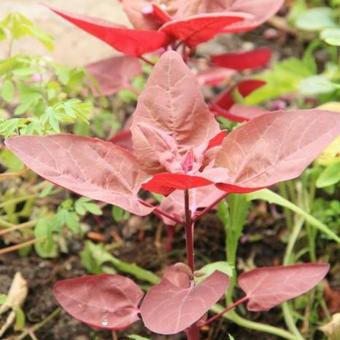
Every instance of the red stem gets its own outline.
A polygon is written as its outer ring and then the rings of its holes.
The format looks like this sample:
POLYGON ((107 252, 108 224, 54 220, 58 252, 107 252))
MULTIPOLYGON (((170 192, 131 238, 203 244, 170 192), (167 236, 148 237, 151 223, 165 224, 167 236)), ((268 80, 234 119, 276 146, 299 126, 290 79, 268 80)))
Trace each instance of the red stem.
POLYGON ((195 269, 194 262, 194 241, 193 236, 194 222, 192 219, 189 202, 189 191, 187 190, 186 189, 184 193, 185 197, 184 199, 185 203, 185 223, 186 245, 186 249, 188 265, 191 269, 193 273, 195 269))
MULTIPOLYGON (((194 222, 192 219, 192 215, 190 209, 189 195, 189 191, 185 190, 184 194, 185 212, 185 224, 186 244, 187 262, 193 273, 195 269, 194 260, 194 239, 193 235, 194 229, 194 222)), ((199 340, 200 334, 199 329, 196 323, 186 330, 186 335, 188 340, 199 340)))
POLYGON ((226 313, 235 308, 239 305, 244 303, 248 301, 249 298, 246 296, 228 306, 221 312, 217 314, 209 319, 203 324, 200 326, 201 328, 206 326, 210 324, 221 317, 226 313))
POLYGON ((211 209, 225 198, 228 194, 229 193, 224 193, 223 195, 216 200, 210 205, 203 210, 195 216, 194 215, 193 221, 195 222, 207 214, 211 209))

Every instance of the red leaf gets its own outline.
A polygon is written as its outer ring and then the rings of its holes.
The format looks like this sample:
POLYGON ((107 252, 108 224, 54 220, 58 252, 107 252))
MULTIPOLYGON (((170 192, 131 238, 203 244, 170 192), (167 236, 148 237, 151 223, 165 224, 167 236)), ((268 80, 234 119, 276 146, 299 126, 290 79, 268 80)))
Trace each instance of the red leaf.
POLYGON ((210 68, 204 71, 198 73, 196 77, 198 81, 201 86, 207 85, 212 86, 217 86, 221 84, 222 83, 229 81, 235 73, 235 71, 229 69, 223 68, 214 67, 210 67, 210 68))
POLYGON ((298 265, 271 267, 258 268, 249 272, 243 273, 239 276, 238 281, 239 285, 248 298, 247 307, 248 311, 266 311, 277 305, 301 295, 313 288, 323 279, 329 270, 329 264, 300 264, 298 265))
POLYGON ((152 4, 152 12, 149 14, 155 18, 153 19, 163 25, 164 24, 172 20, 171 16, 169 16, 167 12, 163 11, 161 7, 155 4, 152 4))
POLYGON ((228 131, 222 131, 210 140, 208 145, 207 150, 214 148, 221 145, 223 142, 228 133, 226 132, 228 131))
POLYGON ((167 196, 168 195, 175 190, 182 190, 191 189, 199 187, 206 186, 213 183, 211 181, 199 176, 194 176, 183 174, 164 173, 160 173, 155 175, 147 182, 142 185, 143 189, 152 192, 160 194, 167 196))
POLYGON ((54 295, 60 305, 71 315, 75 318, 95 328, 111 330, 120 330, 124 329, 139 319, 139 310, 138 306, 144 294, 142 290, 131 279, 118 275, 112 275, 102 274, 100 275, 86 276, 57 282, 54 287, 54 295))
POLYGON ((212 102, 212 109, 215 110, 215 109, 219 110, 221 109, 226 111, 230 109, 235 103, 233 96, 233 91, 237 90, 241 94, 242 98, 247 96, 257 89, 265 85, 266 82, 259 80, 244 80, 239 83, 234 87, 232 89, 228 89, 217 96, 212 102))
POLYGON ((175 0, 177 11, 175 17, 178 18, 199 14, 216 13, 221 14, 226 12, 241 12, 251 14, 252 17, 244 21, 230 25, 223 30, 227 33, 234 33, 248 31, 255 28, 263 23, 278 11, 283 4, 284 0, 213 0, 194 0, 190 1, 184 0, 175 0))
MULTIPOLYGON (((222 196, 223 192, 212 185, 191 189, 189 193, 190 210, 193 216, 199 210, 197 209, 205 208, 213 204, 216 200, 222 196)), ((181 191, 174 191, 168 196, 163 199, 160 205, 160 210, 161 210, 175 217, 179 220, 184 220, 185 213, 184 200, 184 193, 181 191)), ((165 217, 162 217, 163 222, 167 225, 171 226, 177 224, 173 221, 165 217)))
POLYGON ((247 52, 231 53, 227 53, 219 55, 215 55, 211 57, 211 62, 215 65, 220 67, 224 67, 236 70, 241 71, 249 69, 255 69, 263 67, 269 63, 272 54, 270 49, 265 48, 262 48, 247 52))
POLYGON ((146 53, 154 51, 167 45, 169 41, 167 36, 162 32, 157 31, 137 30, 127 28, 122 26, 116 25, 106 21, 86 16, 77 15, 69 12, 61 11, 49 7, 51 10, 76 26, 92 35, 105 42, 117 50, 127 55, 138 57, 146 53))
POLYGON ((231 192, 249 192, 273 185, 279 182, 298 177, 302 172, 340 133, 340 113, 317 110, 299 110, 287 112, 274 112, 260 116, 232 131, 225 139, 216 157, 215 166, 225 170, 227 178, 219 182, 223 184, 218 188, 231 192))
MULTIPOLYGON (((133 115, 132 132, 133 144, 136 156, 146 171, 150 173, 168 172, 160 158, 160 154, 155 152, 155 141, 161 138, 174 141, 173 149, 182 159, 191 150, 196 155, 198 148, 203 153, 205 144, 220 132, 220 128, 214 117, 210 112, 199 89, 196 78, 183 61, 180 55, 174 52, 166 52, 162 56, 154 69, 138 102, 137 108, 133 115)), ((178 156, 172 155, 174 160, 178 162, 178 156)), ((167 153, 162 159, 170 159, 167 153)), ((170 157, 172 152, 169 147, 170 157)))
POLYGON ((152 209, 143 206, 139 201, 137 194, 142 183, 146 178, 146 174, 140 170, 137 161, 128 151, 111 143, 92 138, 69 135, 41 136, 22 136, 9 138, 6 142, 6 146, 13 152, 30 168, 44 178, 56 184, 87 197, 116 205, 134 214, 143 216, 151 213, 152 209))
POLYGON ((143 321, 146 327, 153 332, 160 334, 176 334, 188 328, 196 322, 219 300, 226 290, 229 284, 229 277, 217 271, 200 284, 196 286, 188 280, 182 280, 180 284, 176 285, 171 282, 166 278, 162 279, 161 283, 151 288, 146 295, 140 308, 143 321))
POLYGON ((221 14, 209 14, 199 15, 177 20, 172 20, 161 27, 160 31, 164 32, 168 35, 176 39, 181 41, 192 48, 202 43, 211 39, 223 31, 225 27, 234 23, 244 20, 245 16, 243 13, 225 13, 221 14))
POLYGON ((130 86, 130 82, 133 78, 142 73, 141 65, 139 60, 133 57, 122 56, 118 57, 113 57, 109 58, 93 63, 86 65, 87 70, 96 80, 98 84, 100 89, 99 94, 95 86, 92 86, 92 90, 96 95, 100 95, 109 96, 117 92, 122 89, 130 86))

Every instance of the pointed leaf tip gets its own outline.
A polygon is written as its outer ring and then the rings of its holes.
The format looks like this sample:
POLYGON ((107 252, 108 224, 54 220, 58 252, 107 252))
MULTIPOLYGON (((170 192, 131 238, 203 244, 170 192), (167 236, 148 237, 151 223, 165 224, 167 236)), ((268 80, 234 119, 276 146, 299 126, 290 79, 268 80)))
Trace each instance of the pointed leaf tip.
POLYGON ((72 13, 65 11, 61 11, 49 6, 47 7, 69 22, 88 33, 103 41, 112 47, 126 55, 138 57, 146 53, 155 51, 165 46, 169 43, 169 39, 165 33, 159 31, 141 30, 135 30, 119 25, 114 24, 104 20, 72 13))
POLYGON ((273 112, 256 118, 234 130, 225 138, 216 158, 215 167, 224 169, 228 179, 217 184, 221 190, 238 193, 255 191, 259 189, 271 186, 277 183, 298 177, 305 169, 340 133, 340 113, 317 110, 297 110, 286 112, 273 112))
POLYGON ((258 268, 241 274, 238 281, 240 287, 246 294, 248 298, 247 309, 250 311, 266 311, 286 301, 301 295, 313 288, 325 277, 329 270, 329 264, 300 264, 296 265, 258 268))

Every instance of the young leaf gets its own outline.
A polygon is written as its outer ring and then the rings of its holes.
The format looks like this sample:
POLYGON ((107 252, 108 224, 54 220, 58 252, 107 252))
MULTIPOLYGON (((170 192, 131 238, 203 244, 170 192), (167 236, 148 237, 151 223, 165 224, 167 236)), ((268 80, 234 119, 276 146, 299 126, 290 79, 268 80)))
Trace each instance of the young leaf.
POLYGON ((302 110, 286 112, 275 112, 263 115, 234 130, 225 138, 221 148, 216 157, 215 167, 220 167, 225 169, 229 179, 221 181, 225 184, 217 186, 222 190, 238 193, 255 191, 261 188, 267 187, 283 181, 298 177, 302 172, 340 133, 340 117, 339 113, 317 110, 302 110))
POLYGON ((277 305, 301 295, 313 288, 323 279, 329 270, 329 264, 300 264, 298 265, 271 267, 258 268, 249 272, 243 273, 239 276, 238 281, 239 285, 248 298, 247 307, 248 311, 266 311, 277 305))
POLYGON ((55 230, 53 224, 53 220, 46 218, 41 218, 35 227, 34 232, 35 237, 39 240, 34 245, 35 250, 40 257, 45 258, 55 258, 58 254, 58 246, 54 239, 53 233, 55 230))
MULTIPOLYGON (((157 131, 158 130, 169 137, 175 140, 176 146, 175 148, 183 158, 189 152, 201 147, 220 132, 219 126, 214 117, 210 112, 205 103, 195 76, 191 72, 185 64, 180 55, 174 52, 168 52, 163 54, 160 60, 155 67, 146 85, 146 87, 139 99, 136 111, 134 112, 131 130, 135 154, 145 170, 152 173, 166 171, 160 163, 159 155, 154 155, 154 140, 150 139, 146 139, 144 133, 139 129, 142 122, 144 126, 149 126, 149 130, 157 131)), ((169 148, 168 153, 172 152, 169 148)))
POLYGON ((183 174, 167 173, 160 173, 155 175, 148 181, 142 184, 143 189, 155 193, 161 194, 166 196, 175 190, 184 190, 196 188, 206 186, 214 183, 209 180, 202 177, 183 174))
POLYGON ((102 60, 86 65, 87 71, 94 77, 97 82, 99 86, 99 94, 95 86, 92 86, 92 90, 96 95, 100 95, 109 96, 128 86, 132 78, 142 73, 141 65, 138 59, 132 57, 122 56, 117 57, 113 57, 102 60))
POLYGON ((169 36, 181 41, 192 48, 196 47, 199 44, 209 40, 216 36, 217 34, 222 33, 225 27, 243 20, 248 16, 242 13, 224 13, 222 14, 207 14, 194 16, 183 19, 174 20, 170 21, 161 27, 160 31, 164 32, 169 36))
POLYGON ((54 295, 60 305, 70 314, 75 318, 95 328, 111 330, 119 330, 124 329, 139 319, 138 315, 139 311, 138 306, 144 294, 142 290, 130 279, 119 275, 112 275, 102 274, 93 276, 86 276, 57 282, 54 287, 54 295))
POLYGON ((202 317, 221 297, 225 292, 229 284, 228 276, 217 271, 197 286, 191 282, 189 277, 179 280, 177 285, 164 276, 161 283, 152 287, 145 296, 140 309, 145 326, 153 332, 161 334, 176 334, 188 328, 202 317))
POLYGON ((13 137, 6 140, 6 146, 14 153, 29 167, 41 176, 55 184, 59 185, 86 197, 119 206, 137 215, 147 215, 153 210, 144 206, 139 202, 137 194, 141 184, 146 178, 145 173, 139 169, 139 165, 133 156, 126 150, 111 143, 92 138, 67 135, 55 135, 42 137, 34 136, 25 136, 13 137))
POLYGON ((213 55, 211 58, 211 62, 216 66, 229 68, 241 71, 248 69, 255 69, 260 68, 265 66, 269 63, 272 53, 268 48, 260 48, 255 50, 247 52, 231 53, 227 53, 219 55, 213 55))
POLYGON ((51 10, 76 26, 90 34, 105 42, 112 47, 126 55, 138 57, 146 53, 154 51, 162 47, 164 47, 169 43, 169 39, 165 33, 157 31, 137 30, 130 29, 126 27, 113 24, 104 20, 85 16, 77 15, 69 12, 56 10, 50 7, 51 10))

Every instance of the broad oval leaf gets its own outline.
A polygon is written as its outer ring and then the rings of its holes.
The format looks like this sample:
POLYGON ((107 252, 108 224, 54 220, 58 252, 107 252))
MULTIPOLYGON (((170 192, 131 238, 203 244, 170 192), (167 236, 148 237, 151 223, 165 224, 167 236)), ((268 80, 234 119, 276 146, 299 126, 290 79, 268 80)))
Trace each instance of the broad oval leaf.
POLYGON ((223 168, 228 179, 224 180, 218 187, 223 190, 230 192, 249 192, 273 185, 279 182, 298 177, 302 172, 340 133, 340 113, 317 110, 300 110, 287 112, 273 112, 256 118, 236 129, 225 138, 221 148, 218 153, 215 162, 215 167, 223 168))
POLYGON ((40 136, 23 136, 13 137, 6 140, 6 146, 31 169, 46 179, 56 184, 87 197, 116 205, 136 215, 146 215, 152 212, 151 208, 146 207, 139 202, 137 194, 142 182, 146 180, 146 174, 142 171, 134 157, 126 150, 112 143, 92 138, 69 135, 40 136))
POLYGON ((144 299, 140 308, 143 321, 146 327, 153 332, 160 334, 176 334, 188 328, 200 319, 222 296, 228 287, 229 283, 228 277, 220 272, 216 271, 200 284, 195 286, 192 281, 189 287, 174 284, 164 277, 160 284, 154 286, 149 290, 144 299))
POLYGON ((217 34, 222 33, 226 26, 242 21, 247 17, 244 13, 225 13, 221 14, 207 14, 194 16, 182 19, 172 20, 161 27, 160 31, 165 32, 168 36, 181 41, 188 46, 193 48, 199 44, 214 38, 217 34))
POLYGON ((163 172, 167 171, 161 163, 159 158, 159 154, 154 154, 154 139, 147 137, 140 128, 140 124, 143 123, 145 133, 145 127, 149 127, 148 131, 159 131, 158 135, 166 135, 175 142, 175 149, 182 158, 189 152, 196 150, 194 149, 200 148, 220 132, 220 128, 214 117, 210 112, 199 89, 196 77, 191 72, 182 59, 180 55, 175 52, 166 52, 154 68, 143 92, 139 99, 136 110, 133 115, 133 121, 131 129, 132 133, 133 145, 136 157, 139 159, 141 165, 147 172, 152 173, 163 172))
POLYGON ((99 91, 97 91, 96 87, 92 85, 92 90, 96 95, 100 95, 109 96, 114 94, 120 90, 124 88, 129 87, 131 80, 142 73, 142 70, 140 62, 137 58, 126 56, 121 56, 117 57, 112 57, 105 59, 86 65, 86 70, 94 77, 97 82, 99 87, 99 91))
POLYGON ((230 53, 226 53, 224 54, 211 56, 211 62, 215 65, 220 67, 224 67, 236 70, 241 71, 249 69, 255 69, 260 68, 266 66, 269 62, 271 58, 272 54, 270 49, 266 48, 261 48, 255 50, 246 52, 230 53))
POLYGON ((248 311, 266 311, 277 305, 301 295, 313 288, 323 279, 329 270, 329 264, 300 264, 298 265, 271 267, 258 268, 249 272, 243 273, 239 276, 238 283, 240 287, 246 294, 248 298, 247 307, 248 311))
POLYGON ((160 173, 153 176, 149 181, 145 182, 142 186, 145 190, 167 196, 168 195, 175 190, 186 190, 206 186, 212 184, 213 182, 209 180, 202 177, 190 175, 183 174, 169 173, 160 173))
POLYGON ((117 50, 127 55, 137 57, 149 52, 155 51, 162 47, 164 47, 169 43, 169 39, 165 33, 158 31, 138 30, 130 29, 126 27, 113 24, 104 20, 75 14, 69 12, 57 10, 50 7, 49 8, 54 12, 81 29, 103 41, 117 50))
POLYGON ((142 290, 131 279, 118 275, 101 274, 99 275, 86 276, 59 281, 54 285, 54 295, 60 305, 71 315, 75 318, 95 328, 111 330, 120 330, 124 329, 139 319, 139 304, 144 294, 142 290))

